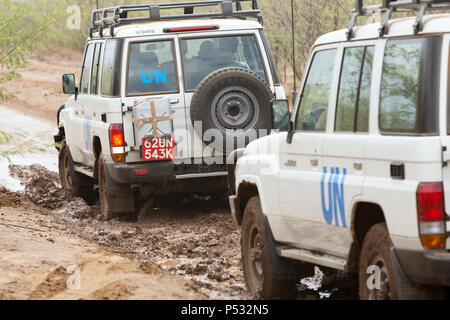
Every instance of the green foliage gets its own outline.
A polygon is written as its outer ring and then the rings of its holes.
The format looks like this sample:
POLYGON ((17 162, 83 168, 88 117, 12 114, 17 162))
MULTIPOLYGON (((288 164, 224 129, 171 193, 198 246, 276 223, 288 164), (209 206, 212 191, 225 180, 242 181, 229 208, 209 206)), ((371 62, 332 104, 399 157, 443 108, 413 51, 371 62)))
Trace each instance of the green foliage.
POLYGON ((2 85, 14 78, 18 76, 16 70, 27 65, 26 54, 32 52, 38 43, 38 41, 44 37, 50 25, 53 21, 53 14, 41 14, 42 10, 40 7, 42 1, 36 1, 28 3, 9 0, 0 0, 0 96, 0 101, 10 99, 14 97, 16 93, 7 92, 2 85))
POLYGON ((23 156, 30 153, 46 152, 50 147, 54 147, 55 145, 48 143, 42 143, 46 138, 42 135, 33 135, 26 133, 11 133, 0 131, 0 160, 6 159, 10 162, 12 156, 23 156))

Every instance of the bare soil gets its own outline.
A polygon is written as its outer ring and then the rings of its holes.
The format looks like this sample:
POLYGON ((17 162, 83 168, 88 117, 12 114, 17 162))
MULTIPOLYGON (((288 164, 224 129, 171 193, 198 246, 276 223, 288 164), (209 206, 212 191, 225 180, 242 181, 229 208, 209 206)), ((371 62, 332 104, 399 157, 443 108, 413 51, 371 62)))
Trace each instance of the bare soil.
POLYGON ((53 123, 56 123, 56 112, 60 106, 67 100, 67 96, 62 93, 62 75, 68 73, 75 73, 77 81, 79 81, 82 62, 83 58, 83 53, 60 48, 44 50, 30 56, 28 65, 24 69, 18 70, 20 77, 6 83, 4 86, 9 92, 18 92, 17 99, 13 99, 3 104, 6 106, 27 115, 53 123))
POLYGON ((171 275, 152 263, 132 260, 119 254, 105 249, 91 241, 81 239, 67 222, 55 216, 48 210, 38 206, 20 196, 0 191, 1 198, 0 207, 0 274, 0 300, 31 299, 35 300, 46 299, 87 299, 91 300, 128 299, 202 299, 206 298, 190 282, 176 275, 171 275), (4 201, 10 199, 10 203, 4 201))
MULTIPOLYGON (((157 199, 146 204, 139 214, 108 221, 98 219, 98 205, 89 206, 81 199, 68 197, 61 188, 58 175, 39 165, 19 166, 13 164, 9 166, 10 175, 20 180, 26 191, 20 194, 10 192, 0 187, 0 281, 0 299, 225 299, 248 299, 257 298, 246 293, 240 258, 240 230, 232 221, 225 195, 203 195, 175 196, 157 199), (81 269, 81 288, 77 290, 68 289, 67 283, 71 281, 71 269, 74 265, 81 269)), ((22 91, 18 98, 8 103, 7 107, 46 121, 55 122, 57 108, 68 98, 61 94, 61 73, 77 73, 81 65, 82 54, 63 50, 48 50, 31 57, 29 66, 20 72, 23 77, 8 83, 10 91, 22 91)), ((333 298, 351 297, 352 283, 335 274, 327 274, 323 277, 318 275, 298 285, 300 299, 317 299, 321 297, 319 291, 309 289, 308 283, 318 282, 323 284, 322 293, 333 298)))

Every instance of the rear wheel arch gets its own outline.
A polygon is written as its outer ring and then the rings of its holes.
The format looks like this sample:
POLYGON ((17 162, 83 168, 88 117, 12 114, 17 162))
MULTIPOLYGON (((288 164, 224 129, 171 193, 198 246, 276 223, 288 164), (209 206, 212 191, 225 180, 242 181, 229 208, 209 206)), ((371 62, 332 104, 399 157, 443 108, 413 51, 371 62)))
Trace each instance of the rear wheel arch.
POLYGON ((357 273, 359 265, 359 258, 362 246, 366 235, 373 226, 380 223, 386 223, 385 215, 380 205, 369 202, 359 202, 354 205, 352 214, 351 229, 353 241, 350 251, 349 259, 347 268, 349 273, 357 273))

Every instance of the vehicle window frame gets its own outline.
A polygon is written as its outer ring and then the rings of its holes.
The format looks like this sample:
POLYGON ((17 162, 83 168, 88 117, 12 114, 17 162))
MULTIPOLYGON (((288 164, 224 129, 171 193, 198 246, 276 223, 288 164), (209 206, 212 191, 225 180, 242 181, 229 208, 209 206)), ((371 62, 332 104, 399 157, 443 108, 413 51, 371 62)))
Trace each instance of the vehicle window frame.
MULTIPOLYGON (((443 39, 442 35, 419 35, 421 36, 407 37, 393 37, 388 39, 385 44, 383 54, 383 58, 381 70, 379 97, 378 114, 378 127, 379 133, 383 136, 394 136, 417 137, 438 136, 440 131, 439 112, 440 70, 442 49, 443 45, 443 39), (433 66, 439 71, 433 76, 434 72, 424 70, 424 54, 421 58, 421 66, 419 72, 419 96, 420 94, 419 102, 422 98, 423 92, 425 87, 423 83, 433 82, 434 79, 436 93, 434 91, 435 109, 435 128, 434 132, 425 133, 406 131, 387 131, 382 128, 382 123, 381 119, 382 113, 382 99, 384 68, 386 53, 389 43, 393 41, 410 41, 423 39, 427 39, 431 39, 435 38, 440 40, 440 49, 432 55, 425 58, 429 60, 434 60, 437 65, 433 66)), ((418 113, 416 117, 421 117, 418 113)))
POLYGON ((252 36, 256 41, 256 45, 263 67, 264 73, 266 78, 265 81, 269 84, 269 75, 266 64, 264 59, 263 52, 261 48, 261 44, 258 40, 257 34, 254 32, 247 33, 225 33, 227 34, 221 33, 219 34, 199 35, 179 36, 179 42, 181 59, 181 63, 183 74, 183 85, 185 93, 193 93, 196 89, 187 89, 187 82, 186 69, 185 58, 184 53, 183 40, 196 40, 205 39, 220 38, 233 37, 252 36))
MULTIPOLYGON (((368 49, 371 48, 373 49, 373 60, 375 60, 376 44, 374 43, 369 44, 367 43, 360 43, 360 44, 351 46, 347 46, 343 47, 338 83, 336 95, 336 103, 334 113, 334 122, 333 133, 338 134, 351 134, 368 135, 370 131, 370 119, 371 95, 371 91, 370 96, 368 110, 368 116, 367 131, 358 131, 358 118, 360 106, 360 102, 361 92, 363 77, 365 70, 365 65, 368 49), (364 48, 364 56, 361 67, 359 72, 358 91, 358 96, 355 102, 355 115, 353 127, 353 131, 337 130, 338 118, 339 104, 340 92, 345 61, 345 55, 347 50, 364 48)), ((371 71, 370 75, 370 92, 373 86, 374 61, 372 61, 371 71)))
POLYGON ((89 47, 93 47, 91 59, 91 63, 93 62, 95 47, 96 42, 89 42, 86 46, 83 60, 83 64, 82 66, 80 79, 79 86, 79 95, 89 95, 90 93, 91 78, 92 66, 89 69, 89 74, 87 87, 88 91, 87 93, 83 93, 82 88, 82 83, 84 79, 85 71, 84 73, 85 65, 88 57, 89 47))
POLYGON ((151 39, 131 41, 128 42, 126 62, 125 85, 124 92, 125 90, 125 97, 153 96, 163 95, 168 94, 180 94, 179 73, 177 56, 176 39, 175 37, 168 37, 170 38, 165 38, 151 39), (172 42, 174 59, 175 73, 177 88, 176 90, 156 92, 151 92, 131 94, 128 93, 129 67, 130 63, 130 54, 132 45, 138 43, 147 43, 164 42, 168 42, 172 42))
POLYGON ((93 55, 93 63, 92 63, 90 76, 89 93, 91 95, 99 95, 99 89, 101 85, 102 63, 102 58, 104 46, 103 47, 104 42, 102 41, 101 41, 93 43, 95 44, 93 55), (95 62, 97 65, 97 78, 95 92, 92 92, 92 78, 94 70, 95 62), (99 47, 98 56, 98 60, 96 63, 95 59, 97 47, 99 47))
POLYGON ((336 94, 333 90, 333 85, 335 80, 335 76, 336 68, 340 68, 341 62, 339 66, 337 62, 338 57, 340 62, 343 60, 339 56, 339 46, 331 45, 327 46, 319 47, 313 51, 307 65, 308 71, 304 73, 304 77, 302 80, 301 91, 296 102, 296 107, 294 110, 294 115, 293 119, 294 127, 294 131, 297 133, 309 133, 326 134, 327 132, 328 124, 331 119, 329 118, 329 114, 332 96, 336 94), (302 101, 304 97, 304 92, 310 75, 314 60, 318 53, 331 50, 335 50, 334 66, 331 74, 330 87, 327 110, 327 121, 325 125, 325 130, 321 131, 311 130, 305 130, 297 129, 297 123, 301 106, 302 101))
POLYGON ((121 96, 122 78, 122 74, 123 70, 122 66, 123 62, 123 58, 124 40, 122 39, 107 39, 104 43, 103 53, 101 60, 101 81, 99 89, 99 93, 102 97, 111 98, 117 98, 121 96), (119 71, 119 75, 114 77, 111 90, 112 95, 107 94, 103 93, 103 77, 105 65, 105 59, 107 56, 107 52, 108 44, 113 42, 117 43, 118 47, 117 46, 115 53, 114 51, 115 66, 119 71), (117 85, 117 88, 114 86, 117 85))

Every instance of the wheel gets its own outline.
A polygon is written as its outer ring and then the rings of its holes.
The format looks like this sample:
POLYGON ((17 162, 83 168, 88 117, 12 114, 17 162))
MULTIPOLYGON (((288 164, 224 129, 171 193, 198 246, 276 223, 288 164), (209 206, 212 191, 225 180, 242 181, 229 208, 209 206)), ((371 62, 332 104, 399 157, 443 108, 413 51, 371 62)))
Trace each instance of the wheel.
POLYGON ((410 282, 404 274, 400 267, 396 265, 392 259, 391 251, 392 245, 385 222, 373 226, 366 235, 361 249, 359 269, 359 291, 360 299, 365 300, 415 300, 438 299, 443 298, 444 291, 440 288, 416 285, 410 282), (379 273, 379 279, 375 279, 379 273))
POLYGON ((104 219, 109 220, 117 217, 134 213, 136 208, 136 198, 130 186, 118 184, 113 181, 105 165, 105 162, 103 157, 103 153, 101 153, 98 162, 98 174, 99 196, 101 215, 104 219))
POLYGON ((249 291, 265 299, 290 299, 295 297, 295 280, 280 280, 275 278, 273 267, 274 263, 281 263, 275 257, 270 244, 271 240, 268 236, 269 230, 267 230, 263 217, 259 197, 253 197, 248 203, 244 213, 241 237, 241 251, 244 275, 247 287, 249 291))
POLYGON ((270 134, 272 125, 270 108, 273 95, 267 83, 258 75, 248 70, 240 68, 223 68, 212 73, 203 79, 195 90, 191 104, 191 120, 196 131, 199 136, 211 135, 215 138, 210 145, 221 152, 232 151, 238 147, 243 148, 250 142, 261 136, 259 130, 265 129, 267 134, 270 134), (201 126, 195 124, 200 121, 201 126), (213 128, 215 132, 210 131, 213 128))
POLYGON ((79 197, 90 203, 93 201, 93 193, 94 184, 92 180, 88 177, 82 175, 74 170, 74 164, 71 156, 69 147, 67 145, 65 140, 62 140, 61 147, 59 153, 59 174, 62 187, 65 192, 70 195, 75 197, 79 197))

